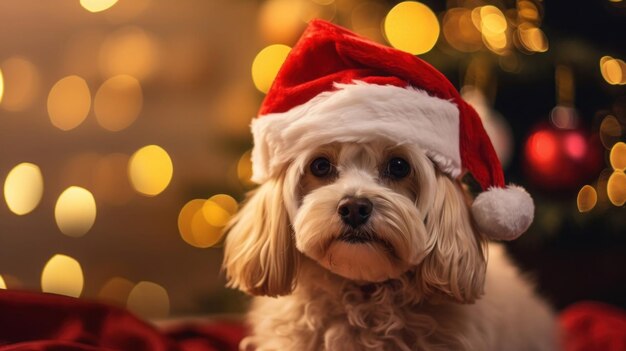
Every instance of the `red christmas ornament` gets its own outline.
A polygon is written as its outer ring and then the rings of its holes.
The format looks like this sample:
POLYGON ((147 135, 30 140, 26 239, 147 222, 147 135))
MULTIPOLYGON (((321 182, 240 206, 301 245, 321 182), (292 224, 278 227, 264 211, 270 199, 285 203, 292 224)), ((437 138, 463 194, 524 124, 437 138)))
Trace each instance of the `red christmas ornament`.
POLYGON ((526 141, 524 150, 525 156, 525 170, 528 178, 533 184, 546 190, 567 191, 576 189, 595 177, 602 167, 602 150, 598 137, 591 137, 589 133, 581 128, 557 128, 553 124, 541 123, 535 128, 526 141))

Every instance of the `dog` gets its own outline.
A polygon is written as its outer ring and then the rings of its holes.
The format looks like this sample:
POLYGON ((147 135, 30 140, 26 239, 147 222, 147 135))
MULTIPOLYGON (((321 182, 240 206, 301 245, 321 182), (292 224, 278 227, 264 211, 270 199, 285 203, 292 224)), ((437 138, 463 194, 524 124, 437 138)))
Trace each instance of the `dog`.
POLYGON ((315 148, 301 155, 285 168, 278 178, 265 183, 255 190, 229 227, 225 245, 224 265, 231 286, 262 297, 255 298, 248 317, 254 334, 242 342, 242 350, 493 350, 505 351, 557 350, 557 336, 554 317, 549 305, 534 294, 532 286, 511 263, 501 245, 489 243, 472 222, 468 206, 468 196, 453 179, 439 171, 419 146, 398 144, 382 139, 366 143, 333 143, 315 148))

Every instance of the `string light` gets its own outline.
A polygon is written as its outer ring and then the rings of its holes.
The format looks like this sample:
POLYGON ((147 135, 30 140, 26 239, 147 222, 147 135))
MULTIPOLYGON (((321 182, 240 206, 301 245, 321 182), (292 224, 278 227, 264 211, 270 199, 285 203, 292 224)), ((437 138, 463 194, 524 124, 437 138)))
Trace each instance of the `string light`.
POLYGON ((593 187, 589 185, 584 185, 580 190, 577 197, 577 205, 579 212, 584 213, 592 210, 596 206, 598 197, 596 191, 593 187))
POLYGON ((79 297, 83 289, 84 283, 83 271, 79 262, 74 258, 61 254, 57 254, 50 259, 46 264, 43 269, 41 277, 41 284, 43 292, 59 294, 74 297, 79 297))
POLYGON ((615 170, 611 175, 608 181, 607 186, 607 194, 609 199, 613 205, 618 206, 622 206, 626 201, 626 174, 621 170, 615 170))
POLYGON ((144 195, 151 196, 156 196, 166 189, 172 179, 173 171, 173 165, 169 155, 162 147, 155 145, 148 145, 135 152, 130 158, 128 171, 131 183, 135 190, 144 195))
POLYGON ((47 105, 49 117, 53 125, 62 130, 67 131, 75 128, 82 123, 87 116, 89 112, 91 104, 91 96, 88 85, 83 78, 75 75, 71 75, 61 79, 51 89, 48 96, 47 105))
POLYGON ((264 93, 267 93, 273 82, 280 68, 285 60, 291 49, 289 46, 279 44, 275 44, 266 47, 257 54, 252 64, 251 73, 252 71, 252 77, 254 84, 258 90, 264 93))
POLYGON ((626 84, 626 64, 623 60, 614 58, 609 56, 605 56, 600 59, 600 70, 602 75, 606 82, 612 85, 622 85, 626 84))
POLYGON ((134 313, 143 318, 148 319, 158 319, 168 317, 170 306, 169 296, 166 289, 160 285, 153 282, 146 281, 142 281, 135 285, 129 294, 127 302, 127 308, 134 313))
POLYGON ((80 5, 85 9, 88 11, 93 13, 105 11, 117 3, 118 0, 80 0, 80 5))
POLYGON ((90 230, 94 223, 96 218, 96 204, 93 195, 87 190, 83 188, 75 186, 71 186, 62 193, 57 200, 55 207, 55 218, 57 225, 63 234, 73 237, 80 237, 84 235, 90 230))
POLYGON ((626 169, 626 143, 622 142, 617 142, 612 148, 610 154, 610 163, 614 170, 625 171, 626 169))
POLYGON ((21 111, 31 105, 37 94, 40 86, 40 78, 39 73, 35 65, 25 58, 18 56, 14 56, 3 61, 0 67, 4 76, 0 81, 0 91, 4 81, 4 94, 0 93, 3 109, 10 111, 21 111))
POLYGON ((5 200, 10 210, 17 215, 24 215, 34 210, 40 202, 43 192, 43 177, 39 167, 31 163, 21 163, 14 167, 7 176, 4 185, 4 194, 5 200))
POLYGON ((440 29, 437 17, 429 7, 419 2, 406 1, 398 4, 391 9, 387 15, 384 22, 384 30, 387 39, 392 46, 398 49, 417 55, 423 54, 431 50, 435 44, 438 38, 440 29))

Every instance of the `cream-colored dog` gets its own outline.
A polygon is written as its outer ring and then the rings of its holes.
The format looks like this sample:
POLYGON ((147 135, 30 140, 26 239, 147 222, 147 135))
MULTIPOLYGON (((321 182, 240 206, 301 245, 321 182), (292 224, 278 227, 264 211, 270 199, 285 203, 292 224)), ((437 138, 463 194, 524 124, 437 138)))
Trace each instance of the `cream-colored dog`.
POLYGON ((381 136, 365 142, 335 142, 311 147, 286 165, 277 176, 267 180, 254 191, 229 227, 225 245, 224 267, 231 286, 256 296, 249 317, 253 332, 240 346, 246 350, 338 350, 477 350, 510 351, 553 350, 557 348, 555 322, 549 306, 535 295, 531 285, 508 260, 501 245, 487 243, 487 239, 477 230, 470 212, 471 199, 457 182, 439 170, 422 148, 413 144, 400 144, 381 136))

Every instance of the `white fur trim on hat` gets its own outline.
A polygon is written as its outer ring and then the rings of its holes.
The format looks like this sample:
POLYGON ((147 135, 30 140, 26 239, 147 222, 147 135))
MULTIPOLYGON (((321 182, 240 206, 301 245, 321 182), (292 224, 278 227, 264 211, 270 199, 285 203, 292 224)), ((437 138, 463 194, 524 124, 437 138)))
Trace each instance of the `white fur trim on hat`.
POLYGON ((292 160, 298 155, 315 147, 334 142, 367 142, 377 138, 383 137, 396 141, 399 145, 411 143, 419 145, 440 170, 455 178, 461 173, 461 161, 459 149, 459 111, 456 105, 449 101, 431 96, 425 91, 411 87, 369 84, 357 81, 352 84, 335 84, 336 90, 321 93, 305 103, 282 113, 272 113, 254 119, 251 126, 254 142, 252 154, 253 170, 252 180, 258 184, 277 174, 285 164, 292 160))
POLYGON ((534 215, 534 204, 531 197, 524 188, 514 185, 510 185, 505 188, 498 188, 492 187, 477 196, 472 205, 471 211, 480 231, 493 239, 500 240, 511 240, 515 239, 525 232, 532 223, 534 215))

